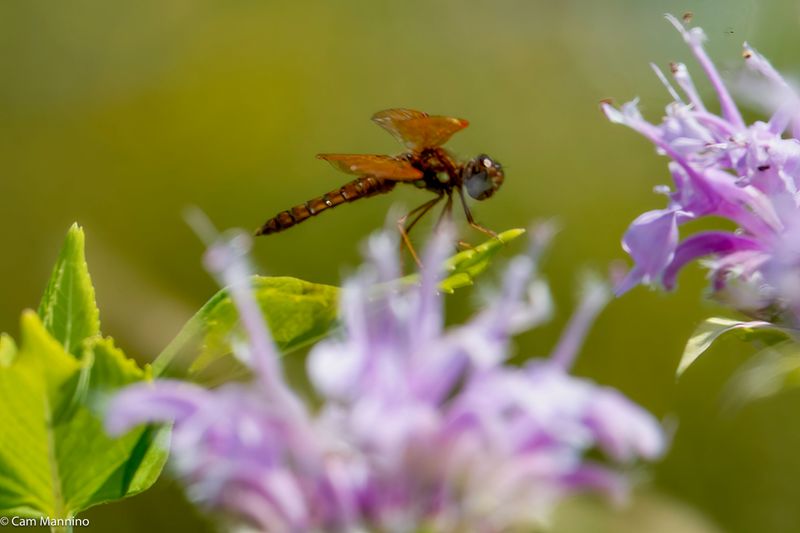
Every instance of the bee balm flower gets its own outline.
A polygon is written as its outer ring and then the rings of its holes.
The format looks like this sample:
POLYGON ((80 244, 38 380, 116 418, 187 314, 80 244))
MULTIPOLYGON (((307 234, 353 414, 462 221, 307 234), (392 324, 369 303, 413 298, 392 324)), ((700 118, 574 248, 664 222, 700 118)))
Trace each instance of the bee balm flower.
MULTIPOLYGON (((133 386, 115 397, 107 415, 108 430, 117 434, 144 422, 173 422, 172 465, 196 502, 265 532, 451 532, 460 531, 498 532, 540 524, 560 499, 578 490, 595 490, 617 497, 624 495, 627 482, 622 468, 638 459, 656 459, 664 450, 664 438, 656 419, 616 391, 567 374, 586 330, 607 299, 605 289, 592 285, 552 357, 520 368, 506 365, 511 335, 544 320, 549 312, 549 296, 542 281, 529 282, 535 268, 532 257, 518 257, 510 264, 504 286, 495 299, 467 325, 444 329, 442 298, 437 289, 439 279, 435 269, 424 269, 418 286, 398 285, 397 243, 386 233, 369 240, 367 265, 344 286, 341 301, 342 333, 315 346, 309 355, 308 372, 321 406, 315 410, 305 405, 282 378, 279 360, 248 287, 240 240, 222 242, 209 249, 207 264, 230 288, 249 339, 243 357, 256 376, 250 384, 230 384, 215 390, 169 380, 133 386)), ((441 265, 448 242, 442 236, 428 249, 425 265, 441 265)))
POLYGON ((674 287, 677 275, 684 265, 698 258, 707 257, 713 292, 734 307, 759 318, 788 323, 797 327, 800 322, 800 144, 796 137, 800 129, 800 99, 766 59, 745 44, 744 57, 747 64, 763 81, 758 97, 762 102, 773 103, 776 110, 769 120, 747 124, 709 57, 703 49, 704 34, 700 28, 687 29, 674 17, 668 16, 694 54, 716 94, 720 110, 719 114, 711 113, 700 98, 685 66, 677 63, 671 66, 672 75, 684 96, 671 86, 661 71, 655 69, 675 100, 669 104, 660 124, 648 123, 638 111, 636 101, 626 103, 620 110, 604 103, 603 108, 610 121, 628 125, 651 141, 660 153, 670 158, 669 168, 675 189, 658 189, 668 195, 668 207, 643 213, 630 226, 623 239, 623 247, 633 258, 635 265, 617 290, 622 293, 641 283, 658 283, 669 289, 674 287), (686 223, 708 217, 724 218, 736 224, 735 231, 715 230, 700 232, 681 239, 679 228, 686 223))

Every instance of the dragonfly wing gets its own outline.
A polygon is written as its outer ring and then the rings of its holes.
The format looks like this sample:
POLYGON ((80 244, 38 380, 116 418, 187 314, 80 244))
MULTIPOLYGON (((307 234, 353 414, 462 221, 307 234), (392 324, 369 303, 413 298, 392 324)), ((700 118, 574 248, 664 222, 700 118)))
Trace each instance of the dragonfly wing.
POLYGON ((327 161, 340 171, 350 174, 359 175, 368 175, 395 181, 414 181, 423 177, 422 172, 413 166, 405 159, 386 155, 327 154, 318 154, 317 157, 327 161))
POLYGON ((419 111, 408 109, 391 109, 377 112, 371 119, 385 129, 406 146, 413 149, 439 146, 445 143, 452 135, 468 126, 468 120, 451 117, 432 115, 419 111))

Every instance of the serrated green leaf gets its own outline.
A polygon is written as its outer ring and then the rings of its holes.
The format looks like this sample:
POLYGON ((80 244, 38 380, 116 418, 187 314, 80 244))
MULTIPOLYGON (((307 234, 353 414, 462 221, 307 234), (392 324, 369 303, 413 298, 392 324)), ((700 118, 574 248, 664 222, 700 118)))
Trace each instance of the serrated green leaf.
MULTIPOLYGON (((93 338, 85 346, 86 353, 79 359, 69 353, 48 331, 36 313, 29 311, 22 316, 20 349, 9 365, 0 366, 0 425, 3 437, 0 449, 0 514, 40 517, 68 518, 97 503, 126 496, 152 483, 163 465, 166 452, 142 442, 146 427, 119 438, 107 437, 101 420, 86 398, 144 379, 146 373, 125 357, 109 339, 93 338), (118 476, 119 471, 128 472, 125 476, 118 476)), ((152 444, 152 434, 144 442, 152 444)))
POLYGON ((712 317, 702 322, 692 334, 687 343, 676 372, 678 378, 718 339, 725 334, 732 332, 738 333, 742 339, 751 341, 756 339, 769 344, 774 343, 789 336, 789 331, 768 322, 758 321, 751 321, 745 322, 719 317, 712 317))
POLYGON ((38 310, 43 323, 52 336, 62 344, 67 352, 80 356, 81 344, 85 339, 100 334, 99 312, 96 305, 94 292, 85 258, 84 247, 85 238, 83 231, 77 224, 73 224, 68 232, 38 310))
MULTIPOLYGON (((289 277, 272 277, 252 276, 252 284, 255 297, 261 308, 278 349, 283 353, 288 353, 310 343, 326 334, 336 320, 339 288, 332 286, 312 283, 289 277)), ((224 288, 215 295, 191 318, 178 335, 153 363, 154 374, 159 375, 166 369, 178 352, 198 336, 202 338, 201 355, 191 362, 190 373, 198 373, 217 360, 231 353, 231 335, 235 332, 238 320, 235 306, 224 288)))
MULTIPOLYGON (((167 459, 170 427, 146 427, 133 431, 118 439, 111 439, 120 450, 125 459, 107 478, 106 482, 91 495, 92 505, 136 494, 148 488, 155 482, 167 459)), ((101 400, 120 388, 138 381, 151 379, 153 373, 148 365, 141 370, 133 360, 126 358, 120 349, 115 347, 112 340, 98 338, 87 347, 87 351, 91 351, 94 362, 91 375, 91 391, 93 400, 101 400)))
POLYGON ((800 386, 800 344, 789 340, 785 340, 761 350, 737 370, 726 387, 723 397, 724 406, 728 409, 737 409, 756 400, 764 399, 793 388, 800 386))
POLYGON ((139 368, 108 340, 100 337, 99 316, 84 254, 84 234, 76 224, 68 232, 37 314, 29 310, 22 315, 20 348, 6 334, 0 335, 0 495, 0 514, 34 517, 68 518, 93 505, 139 492, 153 483, 166 459, 166 449, 153 445, 157 437, 163 438, 169 430, 142 428, 120 438, 108 438, 94 404, 96 399, 128 384, 149 378, 151 371, 139 368))

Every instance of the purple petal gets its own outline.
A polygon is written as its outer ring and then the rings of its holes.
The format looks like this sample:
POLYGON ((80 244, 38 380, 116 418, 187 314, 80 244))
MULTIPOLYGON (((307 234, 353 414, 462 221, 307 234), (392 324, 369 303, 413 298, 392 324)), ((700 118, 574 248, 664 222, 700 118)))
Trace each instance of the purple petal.
POLYGON ((507 346, 511 335, 528 328, 550 317, 551 303, 548 289, 541 282, 528 284, 536 266, 534 260, 528 256, 518 256, 512 260, 505 272, 503 287, 487 308, 465 326, 455 331, 451 341, 460 346, 468 356, 472 364, 479 368, 490 368, 502 362, 508 354, 507 346))
POLYGON ((717 169, 707 169, 704 176, 715 196, 716 206, 712 213, 729 218, 735 221, 745 229, 757 236, 770 236, 781 229, 782 225, 770 198, 753 186, 741 186, 736 183, 727 172, 717 169))
MULTIPOLYGON (((411 316, 410 327, 413 332, 411 339, 414 345, 421 345, 440 334, 443 326, 442 313, 442 296, 437 285, 442 277, 442 266, 452 245, 455 233, 454 228, 449 224, 445 224, 434 233, 425 251, 420 285, 416 291, 417 307, 411 316)), ((411 351, 415 351, 414 346, 411 351)))
POLYGON ((398 245, 396 236, 393 232, 385 231, 381 231, 373 234, 368 238, 365 254, 370 266, 374 267, 377 278, 375 281, 379 283, 388 283, 394 281, 400 277, 400 263, 398 255, 398 245))
MULTIPOLYGON (((706 109, 702 100, 699 95, 686 67, 683 63, 675 63, 671 65, 670 64, 672 73, 677 83, 688 97, 690 102, 696 110, 703 112, 707 110, 706 109)), ((680 101, 680 99, 676 97, 676 101, 680 101)))
POLYGON ((606 494, 614 503, 621 504, 625 502, 628 496, 629 484, 627 479, 619 473, 610 469, 596 464, 586 463, 576 470, 568 474, 562 478, 562 482, 569 488, 573 490, 578 489, 584 490, 589 489, 596 490, 606 494))
POLYGON ((667 446, 662 429, 652 415, 614 389, 602 388, 596 390, 592 401, 588 406, 586 417, 587 424, 593 429, 599 446, 610 457, 619 462, 629 462, 639 457, 652 460, 661 456, 667 446))
POLYGON ((626 292, 639 283, 648 283, 660 278, 662 273, 671 261, 678 242, 678 234, 676 218, 676 211, 669 209, 661 209, 647 212, 637 217, 626 232, 622 243, 623 249, 631 255, 636 264, 616 290, 618 295, 626 292))
POLYGON ((198 386, 180 381, 160 380, 155 383, 142 383, 128 387, 115 396, 108 406, 105 419, 107 431, 113 435, 118 435, 140 424, 156 422, 166 423, 177 422, 184 420, 213 401, 213 394, 198 386))
POLYGON ((587 334, 596 317, 605 306, 609 299, 609 291, 605 283, 594 279, 588 279, 584 285, 580 303, 563 332, 561 338, 551 354, 551 362, 566 371, 570 369, 587 334))
POLYGON ((240 319, 249 339, 247 346, 249 350, 247 363, 255 370, 259 377, 265 384, 265 393, 287 402, 292 395, 284 385, 277 352, 251 288, 250 268, 247 262, 247 254, 251 246, 251 239, 247 234, 237 233, 231 237, 221 239, 209 248, 204 258, 207 269, 219 279, 221 285, 226 286, 239 314, 240 319))
POLYGON ((743 56, 746 62, 747 67, 752 69, 760 74, 770 81, 779 86, 789 87, 785 80, 781 75, 764 56, 759 53, 746 42, 743 45, 743 56))
POLYGON ((685 29, 683 25, 672 15, 666 15, 666 17, 681 34, 686 42, 689 46, 711 83, 718 96, 722 113, 725 118, 736 126, 744 128, 745 124, 739 111, 725 85, 722 81, 713 63, 706 53, 702 44, 705 40, 705 36, 703 32, 700 28, 685 29))
POLYGON ((672 98, 677 102, 683 103, 681 97, 671 84, 660 68, 654 63, 650 63, 651 68, 664 86, 672 98))
POLYGON ((664 287, 671 290, 675 287, 676 277, 683 266, 693 260, 703 256, 714 254, 727 254, 742 250, 754 250, 762 248, 759 242, 749 237, 721 231, 710 231, 696 234, 687 238, 676 248, 674 256, 671 262, 664 271, 662 281, 664 287))

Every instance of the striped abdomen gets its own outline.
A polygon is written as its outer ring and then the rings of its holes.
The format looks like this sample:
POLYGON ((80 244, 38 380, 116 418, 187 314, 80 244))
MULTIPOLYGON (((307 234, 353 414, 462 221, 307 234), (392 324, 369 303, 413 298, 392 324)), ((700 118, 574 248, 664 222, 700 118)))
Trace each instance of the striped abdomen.
POLYGON ((396 182, 370 176, 364 176, 350 182, 338 189, 295 206, 288 210, 282 212, 270 219, 260 228, 256 231, 256 235, 267 235, 285 230, 297 224, 330 208, 359 199, 391 191, 394 187, 396 182))

